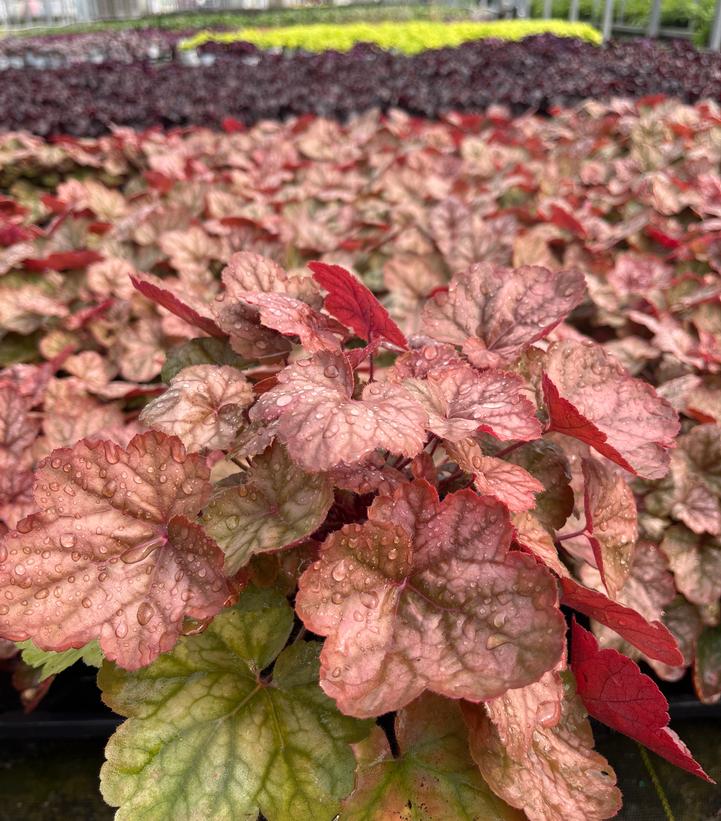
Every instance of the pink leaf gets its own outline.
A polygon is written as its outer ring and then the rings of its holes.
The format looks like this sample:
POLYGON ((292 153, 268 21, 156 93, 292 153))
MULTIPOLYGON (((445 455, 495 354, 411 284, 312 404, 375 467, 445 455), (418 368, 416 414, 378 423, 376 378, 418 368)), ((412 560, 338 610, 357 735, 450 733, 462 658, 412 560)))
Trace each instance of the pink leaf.
POLYGON ((235 301, 244 299, 246 295, 253 293, 271 293, 284 294, 307 303, 313 307, 320 307, 321 301, 317 285, 310 276, 291 276, 272 260, 252 252, 240 252, 232 255, 227 266, 221 274, 225 289, 223 298, 235 301))
POLYGON ((670 405, 659 397, 650 385, 632 377, 598 345, 567 340, 552 344, 547 355, 543 387, 551 421, 550 429, 581 440, 625 469, 651 479, 662 477, 668 471, 669 459, 668 452, 679 429, 678 417, 670 405))
POLYGON ((465 489, 440 501, 435 489, 422 480, 400 486, 392 496, 376 497, 364 525, 349 525, 327 537, 317 561, 301 576, 296 611, 310 630, 327 637, 321 656, 321 686, 348 715, 370 716, 403 707, 427 689, 450 697, 481 701, 535 680, 559 661, 563 648, 563 620, 557 608, 555 587, 549 574, 529 557, 508 551, 513 533, 505 507, 465 489))
POLYGON ((487 432, 501 440, 531 440, 541 436, 541 426, 535 415, 535 407, 525 394, 524 380, 514 374, 493 370, 479 372, 467 364, 459 364, 431 370, 425 379, 408 379, 403 383, 427 410, 429 414, 429 428, 435 435, 455 443, 477 432, 487 432))
POLYGON ((634 548, 638 535, 637 515, 635 498, 631 489, 622 477, 606 464, 596 459, 583 459, 582 466, 585 482, 584 505, 586 520, 585 526, 603 582, 611 597, 615 599, 631 571, 631 565, 634 548))
POLYGON ((337 335, 338 329, 332 325, 328 317, 323 315, 307 304, 297 299, 283 294, 268 293, 246 294, 243 301, 259 309, 261 324, 287 336, 298 336, 303 347, 311 354, 321 350, 336 352, 340 350, 340 341, 337 335))
POLYGON ((196 365, 181 370, 171 381, 167 391, 149 403, 142 411, 140 419, 146 425, 178 437, 189 451, 208 449, 227 449, 243 422, 243 411, 254 399, 253 388, 240 371, 230 366, 196 365))
POLYGON ((313 272, 316 282, 329 293, 324 302, 326 310, 355 332, 357 336, 369 342, 379 338, 403 349, 407 349, 408 345, 406 338, 387 312, 368 288, 342 267, 321 262, 311 262, 307 265, 313 272))
POLYGON ((280 372, 277 385, 262 395, 250 411, 251 420, 270 422, 279 418, 278 434, 294 460, 310 471, 325 470, 343 464, 356 464, 377 448, 385 448, 394 453, 412 457, 422 449, 426 435, 427 416, 421 405, 402 387, 394 384, 373 382, 365 386, 360 401, 352 398, 354 386, 352 370, 344 355, 321 351, 310 358, 297 361, 280 372))
POLYGON ((704 771, 678 736, 669 727, 668 703, 655 683, 640 671, 636 663, 612 649, 600 650, 593 634, 578 625, 574 620, 572 626, 572 654, 571 667, 576 678, 579 694, 590 714, 596 719, 641 743, 675 765, 711 783, 715 783, 704 771))
POLYGON ((0 568, 0 586, 4 593, 0 610, 0 634, 17 641, 30 638, 44 650, 65 650, 98 639, 107 657, 131 670, 145 665, 174 645, 181 631, 183 616, 205 619, 220 611, 227 594, 221 549, 191 520, 211 494, 207 468, 200 456, 187 455, 179 439, 152 431, 135 437, 125 451, 109 441, 82 441, 70 449, 56 450, 39 465, 36 476, 35 499, 40 511, 21 521, 0 546, 4 560, 0 568))
POLYGON ((143 275, 131 275, 130 278, 135 288, 149 299, 194 326, 200 329, 209 335, 225 339, 226 335, 218 326, 208 313, 198 304, 191 306, 182 297, 175 293, 169 285, 162 280, 147 274, 143 275))
POLYGON ((471 363, 478 367, 495 367, 515 360, 525 348, 548 334, 582 300, 585 293, 584 276, 576 271, 553 272, 537 266, 526 266, 513 270, 482 263, 454 276, 446 293, 439 293, 427 302, 423 315, 425 332, 439 341, 462 346, 471 363))
POLYGON ((562 591, 562 603, 592 618, 609 627, 649 657, 673 666, 683 665, 683 656, 672 634, 660 621, 649 621, 636 611, 626 606, 613 601, 600 592, 587 588, 570 578, 560 579, 562 591))

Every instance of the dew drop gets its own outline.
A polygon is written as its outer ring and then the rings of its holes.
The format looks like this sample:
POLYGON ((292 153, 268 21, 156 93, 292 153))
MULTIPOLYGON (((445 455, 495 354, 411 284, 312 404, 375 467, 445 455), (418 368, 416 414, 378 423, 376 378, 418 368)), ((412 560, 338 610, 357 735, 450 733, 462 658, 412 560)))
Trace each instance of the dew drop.
POLYGON ((139 606, 137 612, 137 617, 138 623, 142 626, 147 625, 154 613, 153 607, 147 602, 142 602, 139 606))
POLYGON ((547 728, 555 726, 561 718, 561 708, 559 702, 549 701, 547 702, 542 702, 537 709, 537 719, 540 725, 547 728))
POLYGON ((486 642, 486 647, 489 651, 497 648, 509 642, 509 640, 507 636, 500 634, 490 634, 486 642))
POLYGON ((121 639, 127 635, 128 631, 127 625, 123 621, 117 625, 115 631, 115 636, 121 639))
POLYGON ((84 597, 81 602, 82 607, 86 609, 90 609, 92 606, 92 602, 90 598, 86 597, 84 597))

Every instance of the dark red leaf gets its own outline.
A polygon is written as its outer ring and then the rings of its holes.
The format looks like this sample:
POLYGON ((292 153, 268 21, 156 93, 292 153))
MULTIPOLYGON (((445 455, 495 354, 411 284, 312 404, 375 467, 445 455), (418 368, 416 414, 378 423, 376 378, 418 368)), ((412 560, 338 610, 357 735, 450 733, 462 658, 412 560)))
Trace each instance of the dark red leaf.
POLYGON ((199 328, 209 335, 224 339, 226 335, 211 318, 202 315, 184 302, 170 290, 159 286, 145 278, 130 275, 133 286, 146 297, 192 325, 199 328))
POLYGON ((571 667, 576 679, 578 692, 589 714, 606 725, 638 741, 673 764, 711 783, 715 783, 694 759, 685 744, 669 727, 668 703, 653 680, 641 672, 635 662, 613 649, 600 650, 594 635, 577 624, 574 619, 572 626, 572 644, 571 667))
POLYGON ((349 272, 340 266, 315 261, 307 265, 313 272, 315 281, 329 293, 323 305, 332 315, 349 327, 361 338, 369 342, 381 338, 403 349, 408 347, 406 338, 385 309, 371 292, 349 272))
POLYGON ((675 639, 665 625, 658 621, 650 622, 635 610, 613 601, 600 592, 587 588, 570 578, 561 578, 562 604, 579 611, 612 629, 649 657, 673 666, 683 665, 683 657, 675 639))
POLYGON ((101 261, 105 258, 102 255, 90 250, 78 250, 80 251, 57 252, 43 258, 31 258, 25 260, 24 264, 27 270, 41 272, 47 270, 52 270, 61 272, 69 270, 86 268, 90 264, 101 261))

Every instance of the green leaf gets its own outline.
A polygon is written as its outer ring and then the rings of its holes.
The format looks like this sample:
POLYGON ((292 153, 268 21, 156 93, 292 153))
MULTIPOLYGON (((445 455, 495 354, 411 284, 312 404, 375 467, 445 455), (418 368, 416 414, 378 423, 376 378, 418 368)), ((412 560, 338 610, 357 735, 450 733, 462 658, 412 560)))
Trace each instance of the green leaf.
POLYGON ((243 593, 237 606, 218 615, 203 634, 182 638, 173 651, 161 656, 146 668, 131 673, 104 663, 98 678, 105 703, 128 719, 109 741, 101 774, 101 789, 108 804, 120 807, 115 821, 189 821, 196 818, 217 821, 251 821, 261 813, 270 821, 330 821, 337 813, 340 800, 353 789, 354 759, 350 744, 367 736, 369 724, 343 716, 318 687, 318 642, 299 642, 281 651, 293 626, 293 612, 284 597, 274 591, 249 588, 243 593), (272 679, 260 674, 276 659, 272 679))
POLYGON ((46 651, 39 648, 30 640, 17 642, 17 646, 22 652, 22 661, 34 668, 41 668, 40 681, 59 673, 81 660, 88 666, 100 667, 103 661, 103 655, 97 641, 91 641, 83 647, 76 649, 72 648, 61 652, 46 651))
POLYGON ((523 819, 523 815, 494 795, 481 776, 469 753, 467 731, 457 702, 427 693, 398 713, 395 722, 395 732, 401 755, 392 757, 386 735, 377 726, 372 735, 355 747, 358 764, 357 787, 344 803, 339 821, 385 821, 389 819, 402 819, 406 821, 493 821, 497 819, 523 819))
POLYGON ((204 514, 204 526, 226 555, 225 571, 230 575, 234 574, 256 554, 285 547, 311 534, 323 523, 333 500, 333 490, 331 480, 325 474, 308 474, 293 463, 286 451, 278 442, 254 459, 246 483, 225 490, 213 499, 204 514))
POLYGON ((241 370, 249 364, 234 352, 224 340, 207 337, 199 337, 177 346, 169 351, 161 371, 161 380, 167 383, 183 369, 189 366, 203 364, 229 365, 241 370))
POLYGON ((36 332, 31 334, 25 335, 14 333, 9 333, 0 340, 0 366, 7 367, 13 364, 35 362, 40 359, 38 352, 38 346, 41 334, 36 332))
POLYGON ((510 461, 524 468, 547 488, 544 492, 537 494, 534 514, 545 527, 552 530, 562 528, 574 508, 574 495, 570 483, 570 469, 567 458, 561 449, 553 443, 542 439, 525 444, 519 449, 514 451, 506 457, 510 461))

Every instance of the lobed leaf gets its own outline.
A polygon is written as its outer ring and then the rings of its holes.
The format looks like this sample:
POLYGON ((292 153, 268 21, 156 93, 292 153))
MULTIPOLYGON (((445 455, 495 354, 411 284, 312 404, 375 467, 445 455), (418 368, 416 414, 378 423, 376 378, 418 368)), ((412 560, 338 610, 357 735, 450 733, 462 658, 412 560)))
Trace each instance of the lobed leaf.
POLYGON ((432 821, 519 821, 523 816, 507 805, 492 792, 484 781, 468 751, 467 731, 457 703, 426 693, 401 711, 395 716, 395 737, 399 750, 398 756, 393 755, 383 731, 377 726, 370 737, 354 746, 358 763, 355 789, 344 802, 340 817, 344 821, 380 821, 384 819, 415 819, 432 821))
POLYGON ((423 327, 428 335, 439 341, 461 346, 473 365, 480 368, 496 367, 513 361, 531 344, 547 335, 585 296, 584 276, 576 271, 553 272, 539 266, 524 266, 517 269, 508 269, 485 263, 472 266, 468 271, 454 275, 446 292, 437 293, 427 301, 423 314, 423 327))
POLYGON ((505 507, 465 489, 440 501, 435 489, 420 479, 397 488, 392 496, 376 497, 364 525, 348 525, 325 539, 318 560, 301 576, 295 608, 309 630, 327 637, 321 656, 321 685, 345 713, 365 717, 401 708, 427 689, 451 698, 487 699, 535 680, 559 660, 563 643, 563 620, 557 608, 555 587, 549 574, 526 555, 508 552, 513 531, 505 507))
POLYGON ((535 415, 535 407, 524 394, 524 382, 519 376, 501 371, 488 370, 480 372, 464 363, 431 370, 425 379, 407 379, 402 383, 424 407, 429 414, 429 429, 439 437, 455 443, 477 432, 487 432, 501 440, 531 440, 541 436, 541 425, 535 415))
POLYGON ((280 372, 277 385, 262 395, 250 411, 251 420, 269 422, 279 420, 278 433, 293 460, 308 470, 325 470, 344 464, 358 463, 377 448, 385 448, 393 453, 411 457, 421 450, 425 441, 427 417, 423 408, 400 386, 389 383, 370 383, 364 387, 361 400, 353 399, 353 373, 344 355, 321 351, 310 358, 297 361, 280 372))
POLYGON ((604 758, 593 750, 593 735, 582 704, 571 682, 553 671, 545 674, 540 681, 518 690, 512 690, 484 706, 463 704, 463 713, 469 728, 471 754, 491 788, 506 801, 522 810, 530 821, 557 821, 560 817, 571 821, 599 821, 615 816, 621 805, 621 795, 616 786, 615 773, 604 758))
POLYGON ((659 398, 651 386, 630 376, 617 361, 610 357, 599 345, 566 340, 552 344, 548 351, 543 378, 543 388, 550 418, 550 429, 581 440, 625 469, 649 479, 661 478, 668 470, 669 460, 668 451, 679 428, 677 415, 666 401, 659 398))
POLYGON ((253 388, 242 373, 232 366, 206 365, 195 365, 183 369, 173 377, 167 390, 148 404, 141 413, 140 420, 147 426, 178 437, 189 451, 227 449, 243 422, 245 408, 254 401, 253 388))
POLYGON ((473 484, 480 494, 491 496, 505 504, 511 512, 518 512, 533 509, 536 501, 535 494, 543 490, 543 485, 520 466, 492 457, 484 455, 479 445, 472 440, 467 439, 453 444, 446 444, 446 450, 464 471, 473 475, 473 484))
POLYGON ((116 821, 133 821, 140 817, 154 821, 174 821, 179 818, 212 819, 216 821, 249 821, 261 814, 270 821, 331 821, 338 812, 340 800, 353 788, 354 760, 350 744, 362 740, 370 728, 364 723, 342 716, 318 686, 318 644, 301 642, 283 650, 293 625, 292 610, 280 593, 250 588, 243 593, 237 606, 220 613, 202 634, 182 638, 172 652, 161 657, 144 670, 128 673, 106 663, 98 675, 104 701, 115 711, 129 718, 108 742, 100 785, 106 802, 119 808, 116 821), (272 677, 260 674, 274 662, 272 677))
POLYGON ((339 329, 332 324, 329 318, 302 301, 284 294, 271 293, 245 294, 242 301, 259 309, 260 323, 286 336, 298 336, 304 349, 310 353, 321 351, 339 352, 341 347, 337 333, 339 329))
POLYGON ((222 570, 223 553, 191 519, 204 504, 210 493, 207 467, 197 455, 187 455, 179 439, 155 432, 136 435, 125 450, 108 441, 81 441, 72 448, 56 450, 38 465, 34 497, 40 512, 25 518, 0 543, 0 584, 4 602, 0 608, 0 635, 16 641, 32 639, 39 649, 61 651, 97 640, 106 657, 131 670, 142 666, 173 646, 181 632, 183 617, 209 618, 219 611, 228 593, 222 570))
POLYGON ((333 501, 333 486, 327 474, 310 474, 295 465, 282 445, 276 443, 253 460, 242 484, 228 488, 216 494, 204 513, 203 520, 205 529, 220 546, 226 557, 225 564, 227 575, 233 575, 256 554, 279 549, 305 538, 322 525, 333 501))
POLYGON ((621 475, 598 459, 583 459, 582 468, 585 482, 584 503, 586 522, 585 526, 602 580, 611 598, 615 598, 631 572, 632 558, 638 534, 636 503, 633 492, 621 475))
POLYGON ((103 655, 97 641, 92 641, 80 648, 66 650, 60 653, 42 650, 31 641, 18 642, 18 646, 22 653, 22 659, 24 663, 39 670, 40 681, 61 673, 81 659, 87 666, 100 667, 103 660, 103 655))

